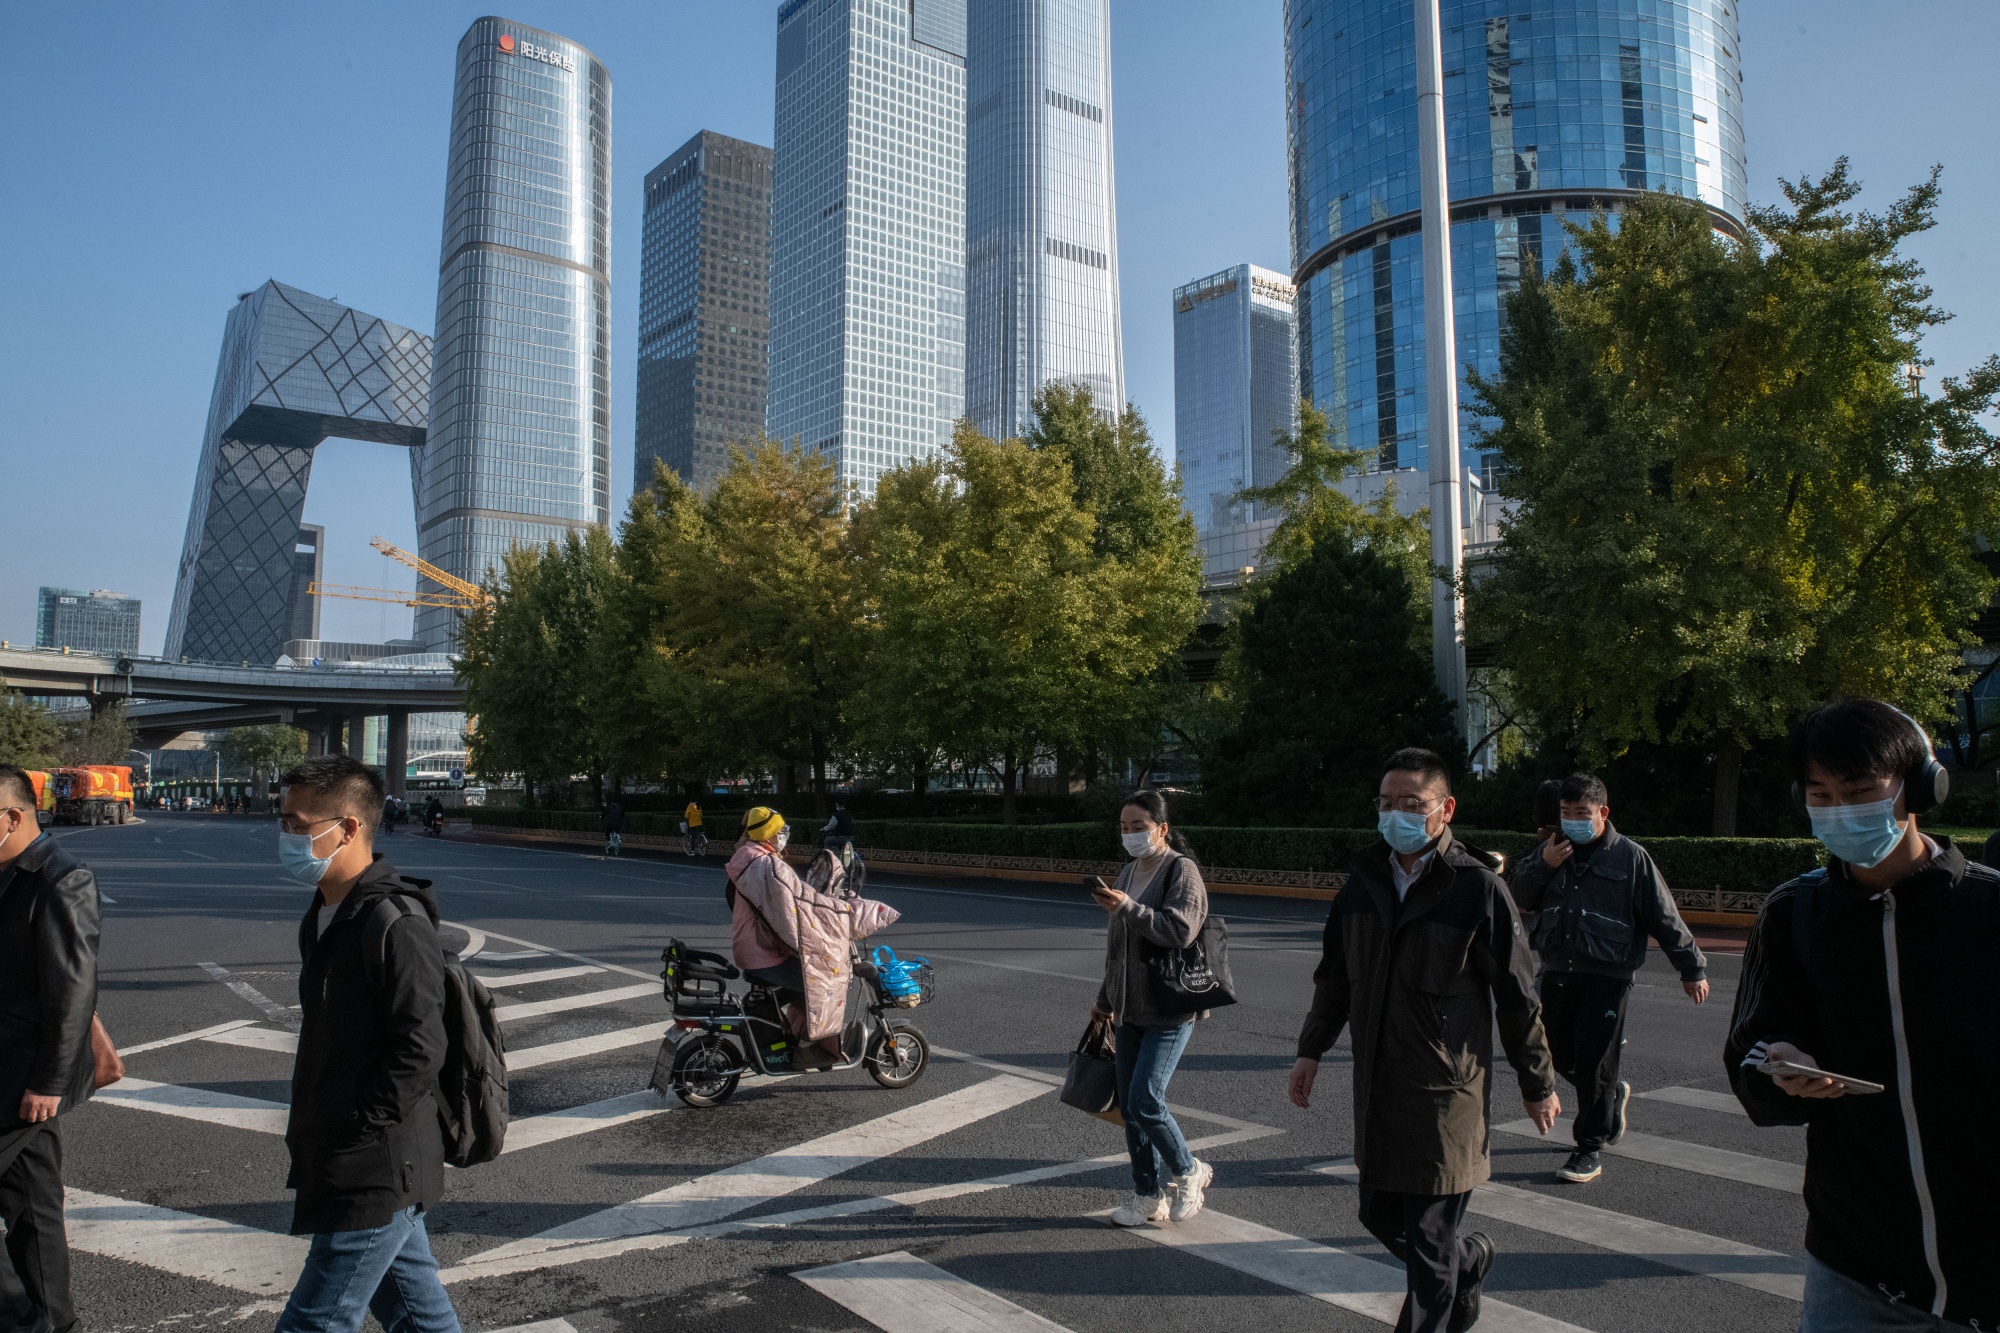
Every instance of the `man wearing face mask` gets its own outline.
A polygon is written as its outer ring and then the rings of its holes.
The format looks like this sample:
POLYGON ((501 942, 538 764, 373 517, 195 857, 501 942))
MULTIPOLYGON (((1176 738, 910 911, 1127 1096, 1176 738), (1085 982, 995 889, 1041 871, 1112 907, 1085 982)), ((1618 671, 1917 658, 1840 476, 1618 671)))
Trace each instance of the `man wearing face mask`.
POLYGON ((349 756, 309 758, 284 776, 278 851, 281 867, 292 880, 316 890, 299 928, 301 1015, 286 1139, 292 1165, 288 1186, 297 1192, 291 1232, 311 1236, 305 1266, 277 1324, 278 1333, 354 1333, 371 1310, 384 1328, 410 1333, 458 1333, 459 1326, 430 1250, 424 1216, 442 1201, 444 1147, 434 1090, 446 1053, 443 957, 436 930, 438 911, 427 881, 404 876, 371 846, 384 795, 381 777, 349 756))
POLYGON ((1512 900, 1488 857, 1452 838, 1455 805, 1444 760, 1428 750, 1406 749, 1392 755, 1376 801, 1381 840, 1356 854, 1346 883, 1329 911, 1311 1008, 1301 1031, 1288 1094, 1296 1106, 1308 1107, 1322 1054, 1351 1026, 1356 1166, 1359 1172, 1361 1221, 1407 1268, 1407 1292, 1398 1329, 1413 1333, 1464 1333, 1479 1318, 1481 1285, 1495 1262, 1495 1247, 1484 1233, 1459 1234, 1473 1188, 1489 1179, 1488 1111, 1495 1019, 1528 1115, 1545 1134, 1561 1111, 1534 983, 1534 965, 1512 900))
POLYGON ((1734 1092, 1756 1125, 1806 1125, 1806 1277, 1800 1333, 2000 1329, 2000 1274, 1992 1209, 2000 1193, 2000 1158, 1992 1147, 1992 1118, 2000 1088, 2000 872, 1970 861, 1950 838, 1919 832, 1916 817, 1945 798, 1949 782, 1919 724, 1884 702, 1858 697, 1823 706, 1802 720, 1789 737, 1790 761, 1814 833, 1829 853, 1828 864, 1770 892, 1749 943, 1724 1059, 1734 1092), (1838 1077, 1777 1073, 1763 1067, 1778 1060, 1838 1077), (1877 1093, 1846 1080, 1880 1084, 1877 1093))
POLYGON ((1642 847, 1621 835, 1610 822, 1607 790, 1597 777, 1576 772, 1562 782, 1558 792, 1559 829, 1524 857, 1513 878, 1513 897, 1523 912, 1535 913, 1529 939, 1543 962, 1540 984, 1543 1020, 1557 1071, 1576 1088, 1579 1102, 1573 1129, 1575 1150, 1556 1175, 1569 1183, 1588 1183, 1602 1174, 1600 1150, 1623 1140, 1632 1088, 1618 1077, 1626 1006, 1636 972, 1644 964, 1648 937, 1656 939, 1678 972, 1684 992, 1698 1006, 1709 996, 1704 957, 1679 913, 1663 876, 1642 847))

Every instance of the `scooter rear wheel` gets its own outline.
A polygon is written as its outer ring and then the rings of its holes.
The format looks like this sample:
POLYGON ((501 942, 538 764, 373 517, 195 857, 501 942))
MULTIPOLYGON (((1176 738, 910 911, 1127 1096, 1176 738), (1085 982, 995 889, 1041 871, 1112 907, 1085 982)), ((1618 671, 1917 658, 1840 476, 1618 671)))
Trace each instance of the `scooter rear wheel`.
POLYGON ((926 1038, 915 1027, 899 1026, 879 1031, 869 1045, 865 1062, 871 1077, 880 1085, 891 1089, 907 1087, 919 1079, 928 1066, 929 1050, 926 1038))
POLYGON ((670 1078, 674 1093, 690 1106, 700 1108, 714 1107, 727 1100, 738 1087, 741 1071, 728 1043, 721 1038, 710 1036, 686 1042, 677 1049, 673 1059, 670 1078))

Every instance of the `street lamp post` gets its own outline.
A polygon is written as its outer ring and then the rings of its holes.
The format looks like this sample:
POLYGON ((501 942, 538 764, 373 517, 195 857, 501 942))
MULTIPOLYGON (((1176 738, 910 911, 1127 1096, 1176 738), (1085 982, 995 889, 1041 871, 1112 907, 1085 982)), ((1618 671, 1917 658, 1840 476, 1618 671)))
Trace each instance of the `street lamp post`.
POLYGON ((1463 559, 1456 352, 1442 82, 1441 36, 1438 0, 1414 0, 1422 218, 1427 427, 1431 542, 1433 659, 1437 687, 1453 705, 1460 728, 1466 727, 1466 673, 1460 581, 1463 559))

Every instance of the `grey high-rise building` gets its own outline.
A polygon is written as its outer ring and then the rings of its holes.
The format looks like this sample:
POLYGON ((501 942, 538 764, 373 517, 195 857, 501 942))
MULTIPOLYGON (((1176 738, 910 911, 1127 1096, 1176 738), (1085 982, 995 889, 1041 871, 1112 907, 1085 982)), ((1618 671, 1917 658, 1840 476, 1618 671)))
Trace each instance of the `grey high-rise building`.
POLYGON ((165 643, 165 654, 209 661, 271 663, 300 626, 316 623, 316 611, 299 605, 301 520, 315 447, 329 435, 419 448, 425 444, 431 373, 431 338, 273 280, 239 297, 227 318, 165 643))
POLYGON ((947 441, 964 408, 964 285, 966 0, 788 0, 779 8, 774 153, 769 433, 835 458, 841 480, 868 496, 880 474, 947 441))
POLYGON ((1216 577, 1257 565, 1266 538, 1281 516, 1235 499, 1244 489, 1271 485, 1285 472, 1290 459, 1281 441, 1293 428, 1296 404, 1296 356, 1293 321, 1294 289, 1286 275, 1243 263, 1180 287, 1173 294, 1176 458, 1187 503, 1202 543, 1206 576, 1216 577))
MULTIPOLYGON (((413 459, 419 555, 457 577, 478 582, 517 544, 539 544, 574 529, 610 522, 610 80, 604 66, 585 48, 563 37, 506 19, 485 16, 473 22, 458 44, 445 203, 428 445, 413 459)), ((452 643, 457 613, 428 607, 416 615, 416 637, 436 649, 452 643)))
POLYGON ((1001 438, 1023 434, 1031 424, 1033 396, 1051 381, 1084 384, 1107 415, 1124 407, 1113 166, 1109 0, 980 0, 967 9, 967 413, 982 433, 1001 438))
MULTIPOLYGON (((1618 208, 1647 190, 1669 190, 1704 202, 1719 230, 1739 234, 1747 196, 1736 5, 1730 0, 1442 0, 1444 101, 1458 362, 1487 374, 1497 370, 1505 297, 1529 271, 1553 262, 1564 245, 1563 222, 1618 208)), ((1293 265, 1297 287, 1302 393, 1325 411, 1350 446, 1374 451, 1377 469, 1417 469, 1405 498, 1422 504, 1428 463, 1414 24, 1411 6, 1398 0, 1287 0, 1285 11, 1293 265)), ((1467 448, 1470 475, 1493 463, 1467 448)))
POLYGON ((79 652, 136 654, 139 648, 141 600, 107 590, 88 591, 44 586, 39 589, 36 646, 43 648, 67 648, 79 652))
POLYGON ((690 484, 706 492, 726 464, 731 445, 763 437, 768 353, 772 149, 702 130, 645 176, 639 320, 634 489, 651 485, 656 462, 664 462, 690 484))

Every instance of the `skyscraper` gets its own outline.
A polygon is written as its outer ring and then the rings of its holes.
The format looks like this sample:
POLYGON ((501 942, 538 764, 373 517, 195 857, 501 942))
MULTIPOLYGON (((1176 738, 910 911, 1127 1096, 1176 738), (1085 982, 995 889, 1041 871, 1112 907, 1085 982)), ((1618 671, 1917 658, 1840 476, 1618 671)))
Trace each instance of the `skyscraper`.
POLYGON ((1030 426, 1032 397, 1049 381, 1083 383, 1103 410, 1115 414, 1124 406, 1112 148, 1109 0, 983 0, 968 7, 966 161, 967 269, 969 320, 966 357, 968 414, 981 432, 997 438, 1021 435, 1030 426))
POLYGON ((878 475, 947 441, 964 404, 964 165, 966 0, 788 0, 779 8, 774 161, 769 430, 774 437, 835 457, 841 480, 868 496, 878 475))
MULTIPOLYGON (((1443 0, 1441 13, 1457 354, 1461 367, 1496 371, 1504 298, 1529 270, 1554 260, 1564 244, 1563 220, 1586 221, 1594 209, 1614 211, 1646 190, 1668 190, 1703 201, 1719 230, 1740 233, 1747 191, 1736 7, 1728 0, 1443 0)), ((1327 412, 1350 446, 1375 450, 1379 469, 1427 469, 1419 178, 1412 7, 1389 0, 1286 0, 1286 27, 1293 263, 1298 305, 1301 393, 1327 412)), ((1493 465, 1468 450, 1469 473, 1493 465)), ((1421 504, 1422 482, 1403 491, 1421 504)))
POLYGON ((44 586, 39 589, 36 646, 43 648, 65 648, 85 653, 137 653, 139 647, 141 600, 107 590, 88 591, 44 586))
MULTIPOLYGON (((515 545, 542 543, 572 529, 609 523, 610 379, 610 79, 604 67, 588 50, 560 36, 495 16, 474 21, 458 45, 441 254, 429 443, 412 459, 420 556, 457 576, 478 582, 515 545)), ((424 608, 416 616, 416 636, 434 648, 447 647, 454 634, 455 612, 424 608)))
POLYGON ((702 130, 645 176, 635 443, 635 491, 651 485, 655 461, 663 461, 697 489, 708 490, 726 462, 730 445, 763 434, 765 416, 769 329, 771 149, 702 130))
POLYGON ((1185 495, 1203 547, 1205 575, 1215 577, 1257 564, 1264 540, 1280 518, 1233 499, 1242 489, 1271 485, 1285 470, 1290 459, 1278 440, 1294 427, 1296 361, 1293 328, 1294 287, 1284 275, 1246 263, 1179 287, 1173 292, 1176 455, 1185 495))
POLYGON ((325 545, 325 528, 321 525, 301 524, 293 545, 291 589, 284 640, 303 639, 317 640, 320 636, 321 599, 311 593, 313 585, 323 580, 325 545))

